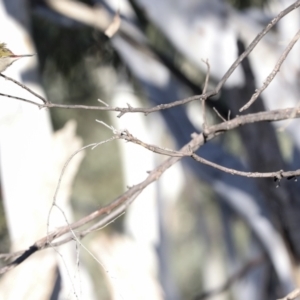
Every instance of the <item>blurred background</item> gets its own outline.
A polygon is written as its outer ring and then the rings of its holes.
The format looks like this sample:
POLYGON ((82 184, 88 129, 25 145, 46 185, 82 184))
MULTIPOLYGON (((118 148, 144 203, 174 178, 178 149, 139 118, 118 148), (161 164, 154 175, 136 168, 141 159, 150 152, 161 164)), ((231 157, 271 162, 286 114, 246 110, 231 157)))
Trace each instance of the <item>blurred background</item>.
MULTIPOLYGON (((233 176, 184 158, 164 174, 160 180, 145 189, 123 215, 103 229, 90 234, 80 242, 73 241, 64 246, 39 252, 0 278, 0 299, 194 299, 277 299, 283 297, 299 285, 300 236, 299 231, 300 219, 299 184, 295 178, 289 180, 255 179, 233 176)), ((103 106, 99 99, 113 107, 150 107, 201 94, 207 70, 204 60, 208 59, 211 69, 209 89, 214 88, 231 65, 257 35, 276 15, 295 2, 286 0, 252 1, 196 0, 32 0, 0 0, 0 40, 16 54, 36 53, 34 58, 23 58, 3 73, 21 82, 54 103, 103 106), (120 14, 121 25, 112 37, 108 37, 105 31, 120 14)), ((53 229, 80 219, 112 201, 132 186, 144 180, 148 173, 168 158, 123 141, 113 141, 80 153, 69 163, 56 198, 55 193, 61 171, 69 157, 82 146, 103 141, 111 137, 113 132, 95 121, 100 120, 119 129, 125 129, 144 142, 177 150, 190 141, 192 132, 202 132, 202 104, 197 101, 151 114, 128 113, 119 118, 117 112, 75 109, 40 109, 30 104, 0 96, 0 166, 1 170, 0 245, 1 253, 26 249, 53 229), (52 205, 53 200, 65 214, 52 205)), ((197 153, 202 157, 227 167, 245 171, 269 172, 280 170, 295 170, 300 167, 298 120, 287 122, 253 124, 228 132, 204 145, 197 153)), ((217 114, 228 120, 240 114, 239 109, 250 99, 255 90, 262 85, 300 25, 300 11, 296 9, 275 25, 230 77, 218 95, 207 101, 207 119, 209 126, 223 121, 217 114)), ((299 44, 295 45, 273 82, 244 114, 299 105, 299 44)), ((1 77, 0 93, 26 98, 41 103, 34 96, 1 77)), ((8 264, 4 259, 0 266, 8 264)))

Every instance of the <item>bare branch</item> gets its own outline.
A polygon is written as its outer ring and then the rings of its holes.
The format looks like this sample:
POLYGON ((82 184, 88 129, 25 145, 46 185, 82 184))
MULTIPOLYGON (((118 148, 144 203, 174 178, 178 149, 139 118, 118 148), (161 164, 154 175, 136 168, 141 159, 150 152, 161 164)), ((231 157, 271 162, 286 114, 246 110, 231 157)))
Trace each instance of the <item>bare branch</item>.
POLYGON ((41 109, 44 108, 49 108, 72 109, 94 110, 103 111, 111 111, 120 112, 119 117, 120 117, 127 113, 144 113, 145 115, 162 110, 168 109, 179 105, 183 105, 190 102, 204 98, 207 95, 198 95, 190 97, 170 103, 157 105, 151 108, 135 108, 129 105, 126 107, 112 107, 107 105, 103 106, 78 105, 71 105, 59 104, 53 103, 49 101, 46 103, 41 104, 33 101, 15 96, 0 93, 0 96, 6 97, 18 100, 35 105, 36 106, 41 109))
POLYGON ((293 171, 285 171, 281 170, 273 172, 246 172, 228 168, 212 162, 205 159, 201 157, 194 153, 190 156, 196 161, 222 171, 228 173, 232 175, 237 175, 245 177, 254 178, 273 178, 277 181, 281 180, 283 178, 291 179, 300 176, 300 169, 293 171))
MULTIPOLYGON (((49 247, 52 242, 73 230, 77 229, 103 215, 109 215, 123 205, 125 206, 118 211, 114 217, 123 212, 126 208, 137 196, 141 192, 151 183, 158 180, 165 171, 184 157, 185 155, 171 157, 159 166, 149 173, 148 177, 139 184, 132 187, 109 204, 97 210, 83 218, 67 226, 60 227, 38 241, 27 250, 23 251, 20 256, 21 252, 1 256, 7 259, 15 257, 18 255, 18 258, 16 259, 7 266, 0 269, 0 274, 4 273, 13 268, 28 257, 35 252, 49 247), (35 249, 35 251, 31 251, 30 249, 35 249)), ((286 109, 263 112, 236 117, 235 119, 213 126, 208 129, 206 138, 204 138, 203 134, 193 134, 193 139, 179 151, 181 154, 194 152, 207 141, 225 132, 246 124, 257 122, 272 121, 276 121, 288 119, 292 116, 293 118, 300 117, 300 109, 288 108, 290 109, 286 109)), ((100 222, 99 226, 103 226, 107 222, 112 221, 109 217, 105 222, 100 222)), ((74 239, 74 236, 66 239, 65 242, 74 239)), ((287 175, 287 172, 283 172, 279 175, 287 175)), ((140 145, 144 146, 141 142, 140 145)), ((53 245, 57 245, 54 242, 53 245)))
POLYGON ((125 140, 139 145, 155 153, 156 153, 169 156, 176 157, 190 156, 193 153, 189 150, 185 152, 177 151, 165 148, 157 147, 159 146, 152 145, 145 143, 140 140, 136 138, 126 130, 124 130, 121 134, 120 138, 125 140))
MULTIPOLYGON (((210 66, 207 58, 205 61, 203 60, 207 67, 207 72, 205 80, 205 82, 203 90, 203 94, 205 94, 207 90, 208 86, 208 84, 210 73, 210 66)), ((206 98, 202 98, 201 101, 202 101, 202 105, 203 123, 203 131, 207 130, 206 129, 207 124, 206 123, 206 111, 205 104, 206 98)))
MULTIPOLYGON (((7 76, 1 73, 0 76, 6 79, 7 80, 11 81, 22 88, 26 90, 33 95, 41 100, 45 104, 49 102, 46 99, 35 92, 33 91, 29 88, 23 84, 10 77, 7 76)), ((23 100, 19 98, 18 100, 26 101, 25 100, 24 98, 23 100)), ((13 98, 17 99, 14 97, 13 97, 13 98)), ((27 102, 29 101, 28 99, 27 102)), ((32 102, 31 104, 33 104, 32 102)))
POLYGON ((259 122, 264 122, 279 121, 291 119, 298 118, 300 117, 300 108, 294 109, 296 108, 284 108, 286 109, 281 109, 269 111, 261 112, 239 116, 235 118, 225 122, 212 126, 206 130, 208 135, 207 140, 211 139, 217 135, 222 133, 233 129, 243 125, 248 124, 259 122))
POLYGON ((213 109, 216 113, 219 118, 223 121, 226 122, 227 121, 218 111, 214 106, 213 109))
POLYGON ((107 107, 109 106, 107 103, 100 99, 98 99, 98 103, 99 102, 103 104, 107 107))
MULTIPOLYGON (((126 192, 120 196, 107 206, 103 207, 78 221, 68 225, 59 228, 50 233, 45 237, 39 240, 27 250, 26 250, 7 266, 0 269, 0 274, 7 272, 29 257, 30 255, 39 250, 47 248, 52 245, 53 246, 62 244, 61 241, 57 243, 52 243, 53 241, 71 231, 89 223, 100 216, 105 214, 109 215, 113 212, 112 217, 116 217, 118 214, 123 212, 126 208, 137 196, 145 188, 154 181, 158 180, 165 171, 182 158, 184 153, 189 153, 196 150, 205 143, 205 140, 203 134, 194 135, 190 143, 189 143, 180 150, 181 155, 167 159, 166 161, 149 173, 148 177, 138 185, 132 187, 126 192)), ((238 117, 232 120, 213 126, 208 129, 208 133, 206 140, 211 139, 216 136, 227 131, 248 123, 287 119, 294 112, 293 117, 299 117, 300 113, 299 109, 295 112, 295 108, 257 113, 238 117)), ((105 220, 102 219, 97 225, 101 226, 105 225, 105 222, 110 222, 111 218, 110 217, 105 220)), ((141 142, 132 137, 128 137, 129 141, 134 141, 143 146, 149 147, 141 142)), ((67 237, 63 242, 66 242, 75 239, 73 235, 71 237, 67 237)), ((13 253, 10 255, 6 255, 6 259, 17 256, 13 253)), ((82 236, 89 233, 91 229, 85 232, 81 232, 82 236)), ((127 136, 121 138, 127 138, 127 136)))
MULTIPOLYGON (((6 94, 0 93, 0 97, 1 96, 13 99, 22 101, 27 103, 32 104, 39 107, 40 108, 44 107, 43 105, 27 99, 19 97, 6 94)), ((2 75, 1 73, 0 75, 2 75)))
POLYGON ((276 17, 272 19, 268 25, 260 32, 246 49, 236 60, 222 78, 221 80, 214 91, 212 91, 212 94, 207 96, 209 97, 218 93, 227 80, 243 60, 249 55, 259 42, 273 27, 273 26, 277 24, 280 19, 281 19, 289 13, 294 10, 300 6, 300 0, 298 0, 287 8, 279 13, 276 17))
POLYGON ((296 43, 300 37, 300 29, 293 38, 280 57, 274 68, 265 81, 261 88, 257 89, 250 99, 239 111, 241 112, 245 110, 250 107, 250 106, 261 94, 269 85, 275 77, 279 71, 282 64, 293 47, 296 43))
MULTIPOLYGON (((37 249, 32 253, 27 250, 23 251, 21 255, 16 259, 6 266, 0 269, 0 274, 2 274, 17 266, 18 264, 26 259, 32 254, 37 251, 47 248, 50 246, 55 246, 55 243, 51 243, 55 240, 69 232, 81 227, 89 223, 94 220, 100 216, 104 215, 108 215, 121 205, 124 205, 124 210, 135 199, 138 194, 144 190, 147 186, 153 182, 158 180, 163 173, 169 168, 180 160, 182 156, 180 157, 172 157, 166 160, 166 161, 149 173, 148 177, 143 181, 139 184, 132 187, 109 204, 97 210, 76 222, 73 223, 66 226, 63 226, 55 230, 33 244, 30 249, 32 248, 37 249)), ((186 145, 180 151, 184 153, 190 151, 196 151, 200 146, 204 144, 204 140, 202 134, 198 135, 195 135, 193 139, 186 145)), ((9 259, 11 257, 16 257, 15 252, 10 255, 6 255, 6 259, 9 259)), ((74 239, 74 235, 72 238, 68 238, 68 241, 74 239)), ((106 225, 101 223, 101 226, 106 225)), ((112 220, 109 219, 107 222, 112 220)))
MULTIPOLYGON (((207 88, 209 76, 209 63, 207 62, 208 69, 203 94, 190 97, 170 103, 160 105, 150 108, 133 108, 128 104, 128 108, 111 107, 101 100, 100 102, 106 106, 65 105, 52 103, 28 89, 28 88, 1 74, 1 76, 19 85, 43 101, 42 104, 29 100, 4 94, 0 94, 2 96, 13 98, 35 105, 40 108, 51 108, 82 109, 108 111, 114 111, 119 112, 119 117, 129 112, 141 112, 146 115, 153 112, 185 104, 195 100, 202 100, 204 110, 204 124, 205 134, 194 134, 192 140, 179 151, 167 149, 152 145, 147 144, 134 137, 126 130, 116 134, 116 138, 123 139, 137 144, 156 153, 171 156, 166 161, 149 173, 146 179, 138 184, 132 187, 109 204, 97 210, 74 223, 63 226, 49 233, 44 237, 34 243, 29 249, 22 252, 14 253, 5 256, 5 258, 15 259, 5 267, 0 269, 0 274, 4 273, 13 268, 25 260, 35 252, 46 248, 58 246, 69 241, 78 238, 74 233, 75 229, 81 230, 79 237, 80 238, 110 222, 119 215, 123 213, 132 202, 148 185, 157 180, 166 170, 179 161, 185 156, 190 156, 198 161, 227 172, 238 175, 250 177, 274 177, 278 179, 284 177, 300 175, 300 170, 288 172, 281 171, 266 173, 252 173, 242 172, 226 168, 205 160, 193 153, 207 141, 223 133, 243 125, 256 122, 275 121, 283 120, 300 117, 300 109, 291 108, 258 113, 240 116, 217 125, 206 128, 205 103, 206 99, 217 94, 233 72, 242 61, 255 47, 261 39, 280 19, 293 10, 300 6, 300 0, 284 10, 267 25, 264 29, 253 41, 240 57, 236 60, 225 74, 214 90, 207 92, 207 88), (104 215, 96 224, 83 231, 81 227, 104 215)), ((70 161, 77 152, 72 155, 63 168, 54 197, 53 206, 56 205, 56 197, 64 171, 70 161)), ((85 146, 87 147, 96 146, 101 143, 85 146)), ((286 299, 295 299, 293 298, 283 298, 286 299)))
MULTIPOLYGON (((83 109, 89 110, 112 111, 120 112, 119 117, 123 116, 126 113, 143 113, 147 115, 151 113, 181 105, 183 105, 193 101, 207 99, 217 94, 230 76, 242 61, 247 57, 260 41, 271 29, 277 22, 289 13, 300 6, 300 0, 298 0, 280 13, 261 31, 247 48, 236 60, 222 78, 215 89, 209 92, 204 93, 200 95, 196 95, 180 100, 165 104, 158 105, 151 108, 134 108, 130 106, 126 108, 112 107, 87 106, 83 105, 68 105, 52 103, 28 89, 27 90, 34 95, 43 101, 43 104, 36 103, 25 99, 4 94, 0 94, 2 96, 12 98, 30 103, 41 108, 83 109)), ((87 13, 93 14, 92 10, 87 5, 81 4, 77 7, 77 3, 65 1, 64 5, 69 4, 75 5, 77 9, 83 10, 87 13)), ((54 10, 58 9, 57 5, 58 3, 48 0, 54 10)), ((66 14, 71 11, 64 8, 60 13, 66 14)), ((13 79, 1 74, 1 76, 16 83, 13 79)), ((105 30, 102 23, 97 26, 101 30, 105 30)), ((76 19, 76 13, 69 17, 76 19)), ((99 20, 99 17, 95 15, 95 20, 99 20)), ((21 86, 23 84, 17 83, 17 84, 21 86)), ((84 22, 88 20, 88 18, 83 21, 84 22)))

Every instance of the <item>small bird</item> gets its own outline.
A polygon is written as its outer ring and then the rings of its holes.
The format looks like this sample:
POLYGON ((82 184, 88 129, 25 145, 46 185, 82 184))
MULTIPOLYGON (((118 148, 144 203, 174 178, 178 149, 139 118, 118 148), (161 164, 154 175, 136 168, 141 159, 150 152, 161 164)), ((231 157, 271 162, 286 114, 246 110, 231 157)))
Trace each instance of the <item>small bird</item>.
POLYGON ((7 48, 5 43, 0 43, 0 73, 1 73, 7 69, 12 63, 19 59, 23 57, 28 57, 33 56, 33 54, 23 55, 17 55, 13 54, 13 52, 7 48))

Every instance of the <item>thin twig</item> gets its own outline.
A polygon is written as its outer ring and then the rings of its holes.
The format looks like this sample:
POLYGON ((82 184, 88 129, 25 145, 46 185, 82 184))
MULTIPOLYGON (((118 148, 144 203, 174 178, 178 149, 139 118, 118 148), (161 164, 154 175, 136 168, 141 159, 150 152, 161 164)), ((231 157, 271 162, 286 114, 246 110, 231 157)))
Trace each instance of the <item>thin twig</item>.
POLYGON ((231 75, 240 64, 252 51, 263 37, 277 24, 280 19, 281 19, 289 13, 294 10, 300 6, 300 0, 298 0, 284 10, 279 13, 276 17, 272 19, 266 27, 260 32, 246 49, 236 60, 222 78, 215 89, 208 97, 217 94, 231 75))
MULTIPOLYGON (((190 151, 183 153, 182 152, 166 148, 164 148, 154 145, 148 144, 140 140, 135 137, 127 130, 126 129, 122 130, 117 130, 112 126, 111 126, 100 120, 95 119, 97 120, 96 121, 112 131, 114 135, 115 133, 114 139, 116 138, 125 140, 141 146, 155 153, 174 157, 190 156, 193 153, 190 151)), ((100 142, 95 145, 92 149, 93 149, 97 146, 103 143, 104 142, 100 142)), ((106 141, 110 141, 114 138, 111 138, 106 141)))
POLYGON ((257 89, 250 99, 239 111, 241 112, 245 110, 250 107, 253 103, 269 85, 275 77, 279 71, 282 64, 285 60, 287 56, 300 37, 300 30, 299 30, 288 45, 280 57, 271 73, 269 74, 261 88, 257 89))
MULTIPOLYGON (((50 235, 49 233, 50 223, 50 219, 51 213, 54 207, 56 207, 60 210, 64 217, 65 221, 68 226, 70 226, 70 225, 68 221, 66 216, 63 211, 58 205, 56 200, 57 198, 58 193, 60 189, 61 183, 65 172, 72 159, 79 153, 83 151, 88 148, 92 148, 93 149, 101 144, 104 144, 104 142, 108 142, 121 137, 120 135, 116 135, 111 138, 105 141, 98 143, 93 143, 85 146, 74 152, 68 159, 64 165, 61 171, 58 181, 53 198, 53 201, 50 209, 48 214, 47 223, 47 237, 51 236, 50 235)), ((47 243, 51 244, 51 240, 49 239, 48 239, 47 243)), ((70 231, 72 232, 72 228, 70 227, 70 231)), ((107 126, 104 122, 101 123, 105 124, 107 126)))
MULTIPOLYGON (((0 269, 0 274, 3 274, 16 266, 37 251, 50 247, 50 243, 55 246, 57 245, 53 241, 69 232, 89 223, 99 217, 106 214, 108 215, 123 205, 127 207, 135 197, 145 189, 149 185, 153 182, 158 180, 165 171, 180 160, 181 160, 183 156, 169 157, 166 161, 149 173, 148 177, 140 183, 132 187, 109 204, 99 209, 79 220, 67 226, 63 226, 55 230, 45 237, 39 240, 28 249, 21 252, 3 255, 6 259, 18 257, 12 262, 6 266, 0 269)), ((290 118, 290 114, 294 112, 294 108, 284 109, 240 116, 232 120, 212 126, 208 130, 207 141, 221 134, 245 124, 267 121, 278 121, 290 118)), ((178 152, 185 153, 194 152, 205 143, 205 140, 202 134, 193 134, 193 139, 178 152)), ((279 176, 295 176, 300 174, 300 173, 290 172, 281 172, 279 176)), ((293 118, 300 117, 300 110, 297 110, 295 114, 293 114, 293 118)), ((101 222, 101 226, 106 224, 101 222)), ((68 238, 67 242, 72 239, 68 238)), ((122 208, 119 212, 120 212, 124 209, 122 208)))
MULTIPOLYGON (((1 94, 0 95, 1 96, 12 98, 30 103, 39 107, 40 108, 50 108, 73 109, 100 110, 101 111, 114 111, 119 112, 118 117, 120 117, 127 113, 144 113, 145 115, 162 110, 168 109, 177 106, 186 104, 190 102, 209 98, 219 93, 220 90, 230 76, 238 66, 251 52, 259 42, 272 28, 276 23, 286 15, 300 6, 300 0, 299 0, 281 12, 274 18, 271 21, 256 37, 246 49, 236 60, 227 71, 219 82, 214 90, 204 93, 200 95, 196 95, 183 99, 175 101, 170 103, 157 105, 151 108, 134 108, 130 106, 121 108, 117 107, 102 107, 96 106, 76 105, 72 105, 56 104, 49 101, 31 91, 27 90, 43 101, 43 104, 36 103, 32 101, 9 95, 1 94)), ((2 74, 0 75, 8 80, 15 81, 2 74)), ((21 86, 23 84, 18 84, 21 86)))
POLYGON ((296 109, 296 111, 294 107, 293 108, 289 108, 267 111, 261 112, 239 116, 235 118, 219 124, 212 126, 207 129, 208 140, 223 132, 227 132, 228 131, 246 124, 248 124, 267 121, 267 122, 287 120, 289 119, 300 118, 300 108, 296 109))
POLYGON ((221 120, 225 122, 227 121, 218 111, 214 106, 213 109, 221 120))
POLYGON ((228 113, 227 119, 229 122, 231 114, 231 110, 229 110, 228 113))
POLYGON ((145 143, 140 140, 136 138, 126 130, 124 130, 121 134, 120 138, 126 140, 126 141, 134 143, 143 147, 155 153, 169 156, 174 157, 178 157, 189 156, 193 153, 189 150, 185 152, 184 152, 172 150, 173 149, 164 148, 157 146, 145 143))
MULTIPOLYGON (((13 99, 22 101, 27 103, 32 104, 39 107, 39 108, 43 108, 44 106, 41 104, 34 102, 34 101, 19 97, 6 94, 0 93, 0 97, 1 96, 13 99)), ((0 75, 2 75, 1 73, 0 75)))
POLYGON ((208 93, 205 95, 197 95, 193 96, 180 100, 175 101, 170 103, 157 105, 151 108, 135 108, 129 105, 126 107, 121 107, 101 106, 79 105, 73 105, 59 104, 53 103, 49 101, 46 103, 41 104, 30 100, 18 97, 11 95, 4 94, 0 94, 0 96, 6 97, 26 102, 34 105, 41 109, 44 108, 49 108, 72 109, 94 110, 103 111, 112 111, 119 112, 118 116, 119 118, 127 113, 143 113, 147 115, 151 113, 167 109, 177 106, 186 104, 187 103, 207 97, 208 93))
MULTIPOLYGON (((28 253, 33 254, 29 250, 34 249, 40 250, 49 247, 49 243, 67 233, 72 229, 73 230, 82 226, 90 222, 101 215, 110 213, 118 207, 136 196, 136 194, 141 192, 144 188, 154 181, 158 180, 163 173, 170 167, 177 162, 183 157, 183 153, 189 154, 190 152, 195 151, 204 144, 204 138, 202 134, 194 134, 192 141, 180 150, 181 156, 176 156, 170 158, 158 167, 152 171, 146 179, 138 185, 134 186, 111 203, 76 222, 68 226, 64 226, 54 231, 47 236, 38 241, 28 250, 25 250, 21 256, 6 267, 0 269, 0 274, 5 272, 12 268, 20 262, 28 253)), ((252 114, 236 117, 235 119, 219 124, 212 126, 208 129, 208 134, 205 140, 209 140, 219 135, 242 125, 258 122, 269 121, 278 121, 291 118, 291 113, 293 118, 300 117, 300 110, 295 111, 294 107, 289 109, 283 109, 252 114)), ((283 177, 299 176, 299 173, 290 171, 291 172, 280 172, 280 174, 275 174, 276 175, 283 177)), ((15 254, 11 254, 11 257, 15 257, 15 254)), ((144 146, 141 142, 140 145, 144 146)))
MULTIPOLYGON (((81 219, 67 226, 63 226, 57 229, 50 233, 46 236, 35 242, 29 249, 29 250, 24 250, 21 255, 20 255, 9 264, 7 266, 0 268, 0 275, 12 269, 29 257, 32 254, 37 251, 50 247, 51 242, 53 246, 57 246, 52 242, 72 230, 79 228, 89 223, 94 220, 100 216, 107 214, 108 215, 117 208, 122 205, 126 208, 136 196, 140 193, 149 185, 153 182, 158 180, 163 173, 173 165, 179 161, 183 157, 170 157, 166 161, 149 173, 146 179, 140 183, 132 187, 109 204, 95 211, 81 219), (28 251, 32 248, 35 251, 33 252, 28 251)), ((190 151, 190 150, 194 151, 204 144, 203 136, 201 135, 195 135, 193 139, 186 145, 180 151, 184 153, 190 151)), ((9 255, 11 256, 6 255, 6 259, 16 257, 15 252, 9 255)), ((101 224, 102 226, 106 224, 101 224)))
MULTIPOLYGON (((206 65, 207 67, 206 79, 205 77, 205 83, 203 89, 203 94, 206 94, 208 86, 208 84, 210 73, 210 65, 208 61, 208 59, 204 60, 206 61, 202 60, 206 65)), ((206 110, 205 106, 206 98, 202 98, 201 100, 202 102, 202 106, 203 124, 203 131, 205 131, 207 126, 206 117, 206 110)))
POLYGON ((33 95, 41 100, 45 104, 49 102, 43 97, 38 94, 29 88, 25 85, 17 81, 16 80, 1 73, 0 76, 6 79, 7 80, 12 81, 12 82, 26 90, 33 95))
POLYGON ((107 103, 100 99, 98 99, 98 103, 99 102, 103 104, 107 107, 109 107, 109 105, 107 103))
POLYGON ((295 177, 300 176, 300 169, 293 171, 285 171, 281 170, 273 172, 248 172, 240 171, 222 166, 218 164, 214 163, 203 158, 194 153, 190 156, 196 161, 222 171, 228 173, 232 175, 236 175, 251 178, 272 178, 276 179, 276 181, 283 179, 281 178, 286 178, 290 179, 295 177))
MULTIPOLYGON (((193 139, 184 147, 179 151, 169 150, 146 144, 127 134, 121 137, 138 144, 152 151, 156 151, 161 154, 172 156, 159 166, 149 173, 146 179, 139 184, 132 187, 109 204, 101 208, 76 222, 60 227, 38 241, 27 250, 23 251, 21 255, 7 266, 0 269, 0 274, 4 273, 13 268, 37 251, 47 248, 56 240, 66 234, 72 233, 74 240, 74 230, 83 226, 94 220, 100 216, 121 210, 125 208, 151 183, 159 179, 162 174, 169 168, 176 163, 183 157, 195 151, 208 140, 230 130, 249 123, 268 121, 276 121, 300 117, 300 110, 292 108, 241 116, 234 119, 208 128, 206 137, 204 138, 203 134, 193 135, 193 139)), ((285 15, 300 6, 300 0, 283 11, 269 23, 266 27, 253 41, 245 51, 233 64, 220 81, 215 90, 203 94, 190 97, 167 104, 156 106, 152 108, 132 108, 129 104, 127 108, 119 108, 77 105, 69 105, 55 104, 45 100, 41 104, 15 97, 15 99, 28 102, 41 108, 55 108, 104 110, 109 111, 119 111, 119 117, 128 112, 142 112, 146 115, 152 112, 173 107, 178 105, 182 105, 195 100, 201 99, 205 99, 218 93, 226 81, 241 62, 254 48, 265 34, 285 15)), ((16 253, 12 253, 9 257, 16 257, 16 253)))

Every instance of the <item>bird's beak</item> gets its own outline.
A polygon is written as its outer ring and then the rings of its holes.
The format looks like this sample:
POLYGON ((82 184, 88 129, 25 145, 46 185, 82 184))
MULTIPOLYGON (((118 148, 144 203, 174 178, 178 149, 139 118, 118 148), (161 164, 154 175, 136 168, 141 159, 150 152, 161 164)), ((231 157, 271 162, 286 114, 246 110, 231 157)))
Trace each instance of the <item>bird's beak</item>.
POLYGON ((29 54, 27 55, 12 55, 9 57, 15 58, 28 57, 34 56, 36 54, 29 54))

